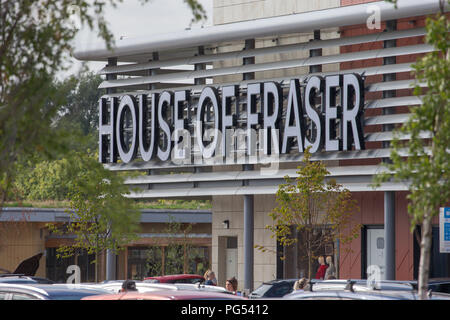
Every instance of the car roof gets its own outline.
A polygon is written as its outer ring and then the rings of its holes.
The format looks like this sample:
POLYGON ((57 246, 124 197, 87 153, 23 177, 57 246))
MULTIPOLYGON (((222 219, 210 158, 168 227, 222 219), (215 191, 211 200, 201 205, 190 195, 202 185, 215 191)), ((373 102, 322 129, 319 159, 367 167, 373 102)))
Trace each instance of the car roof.
POLYGON ((308 292, 310 291, 302 292, 295 292, 287 295, 282 298, 285 299, 294 300, 298 299, 321 298, 325 299, 328 298, 332 299, 335 298, 365 300, 400 300, 407 299, 402 296, 396 295, 386 295, 378 294, 363 292, 364 293, 359 292, 343 291, 337 290, 339 291, 330 291, 308 292))
POLYGON ((40 288, 37 288, 31 285, 27 284, 6 283, 0 283, 0 291, 19 292, 31 293, 37 295, 38 295, 45 299, 49 298, 48 293, 44 290, 40 288))
POLYGON ((247 300, 242 297, 219 292, 206 292, 202 291, 182 290, 178 291, 170 290, 158 290, 160 291, 148 292, 144 293, 136 292, 127 292, 116 294, 93 296, 83 298, 83 300, 230 300, 228 299, 237 300, 247 300))
POLYGON ((167 280, 180 279, 203 279, 203 276, 194 274, 179 274, 175 275, 166 275, 162 276, 148 277, 144 278, 144 280, 149 279, 167 280))
POLYGON ((86 286, 75 284, 42 284, 36 283, 38 284, 27 284, 26 287, 33 288, 45 292, 46 296, 51 299, 56 299, 64 297, 68 298, 71 296, 78 299, 84 296, 90 295, 109 294, 111 293, 104 289, 98 288, 94 288, 86 286))
POLYGON ((291 283, 292 281, 292 283, 300 279, 294 278, 291 279, 276 279, 268 281, 263 282, 262 284, 267 284, 271 285, 280 283, 284 283, 286 282, 291 283))
POLYGON ((388 290, 405 291, 412 291, 414 288, 412 284, 407 281, 385 280, 381 280, 371 283, 364 279, 350 279, 346 280, 342 279, 335 279, 331 280, 325 280, 313 282, 312 291, 323 290, 338 290, 351 289, 358 291, 388 290))

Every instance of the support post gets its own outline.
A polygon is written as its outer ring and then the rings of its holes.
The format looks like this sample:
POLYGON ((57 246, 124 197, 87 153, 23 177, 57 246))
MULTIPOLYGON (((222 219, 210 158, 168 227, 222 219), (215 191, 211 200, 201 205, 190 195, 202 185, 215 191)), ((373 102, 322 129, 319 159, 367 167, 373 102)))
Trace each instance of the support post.
MULTIPOLYGON (((254 273, 254 195, 244 195, 244 291, 249 293, 253 291, 254 273)), ((245 50, 255 49, 255 39, 247 39, 245 42, 245 50)), ((243 59, 243 65, 254 64, 255 62, 255 57, 247 57, 243 59)), ((255 73, 253 72, 243 74, 243 80, 251 80, 255 78, 255 73)), ((243 166, 243 170, 248 171, 253 170, 253 164, 247 164, 243 166)), ((248 185, 248 181, 243 181, 243 185, 248 185)))
POLYGON ((384 223, 385 263, 385 267, 384 280, 395 280, 396 259, 395 258, 395 202, 395 191, 385 191, 384 194, 384 223))
MULTIPOLYGON (((112 250, 108 249, 107 248, 106 257, 106 280, 115 280, 116 278, 116 256, 112 250)), ((108 66, 117 66, 117 58, 108 58, 108 66)), ((108 74, 107 76, 107 80, 113 80, 117 79, 117 75, 115 74, 108 74)), ((116 89, 110 88, 108 88, 106 93, 111 94, 116 92, 116 89)))
MULTIPOLYGON (((395 250, 396 246, 395 237, 395 191, 384 191, 384 227, 385 259, 385 267, 384 280, 395 280, 396 261, 395 256, 395 250)), ((395 31, 397 26, 396 20, 386 21, 386 31, 395 31)), ((383 65, 396 64, 396 56, 383 58, 383 65)), ((383 81, 392 81, 396 80, 396 73, 383 74, 383 81)), ((383 92, 383 98, 391 98, 396 96, 396 90, 388 90, 383 92)), ((384 48, 396 47, 396 39, 384 41, 384 48)), ((383 108, 383 115, 395 114, 395 108, 383 108)), ((392 131, 395 127, 392 125, 383 125, 383 131, 392 131)), ((388 141, 383 141, 383 148, 390 148, 390 142, 388 141)), ((391 160, 387 158, 383 162, 388 162, 391 160)))
POLYGON ((248 290, 250 293, 253 289, 253 281, 254 251, 254 195, 245 195, 244 198, 244 290, 248 290))

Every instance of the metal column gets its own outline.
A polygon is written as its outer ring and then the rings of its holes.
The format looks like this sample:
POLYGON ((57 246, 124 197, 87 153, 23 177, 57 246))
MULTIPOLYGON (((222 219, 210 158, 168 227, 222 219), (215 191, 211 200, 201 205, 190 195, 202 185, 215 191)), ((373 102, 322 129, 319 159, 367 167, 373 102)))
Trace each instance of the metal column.
MULTIPOLYGON (((106 280, 115 280, 116 278, 116 257, 115 253, 111 250, 107 248, 106 255, 106 280)), ((117 58, 108 58, 108 66, 117 66, 117 58)), ((106 76, 108 81, 109 80, 113 80, 117 79, 117 75, 115 74, 109 74, 106 76)), ((115 93, 116 89, 105 89, 108 91, 105 93, 110 94, 115 93)))
MULTIPOLYGON (((254 200, 254 195, 244 195, 244 290, 249 292, 253 291, 254 271, 254 200)), ((249 39, 245 41, 245 46, 244 50, 255 49, 255 39, 249 39)), ((243 64, 246 65, 255 63, 255 57, 248 57, 243 59, 243 64)), ((255 73, 243 73, 243 80, 251 80, 255 78, 255 73)), ((243 170, 246 171, 253 170, 253 165, 248 164, 243 166, 243 170)), ((243 181, 244 185, 248 185, 248 181, 243 181)))
POLYGON ((244 289, 250 292, 253 290, 253 283, 254 279, 253 275, 254 257, 254 195, 245 195, 244 198, 244 289))
MULTIPOLYGON (((395 250, 396 246, 395 237, 395 191, 384 191, 384 232, 385 254, 385 268, 384 279, 389 280, 395 280, 395 271, 396 267, 395 250)), ((386 31, 395 31, 397 24, 395 20, 386 21, 386 31)), ((382 60, 384 65, 392 64, 396 64, 396 56, 386 57, 382 60)), ((396 96, 396 90, 383 91, 383 98, 391 98, 396 96)), ((384 48, 396 47, 396 39, 392 40, 388 40, 384 41, 384 48)), ((392 81, 396 80, 396 74, 394 73, 383 75, 383 81, 392 81)), ((383 114, 395 114, 395 108, 383 108, 383 114)), ((383 131, 391 131, 394 129, 394 125, 383 125, 383 131)), ((383 142, 383 148, 390 148, 390 142, 383 142)), ((391 159, 384 159, 384 162, 389 162, 391 159)))

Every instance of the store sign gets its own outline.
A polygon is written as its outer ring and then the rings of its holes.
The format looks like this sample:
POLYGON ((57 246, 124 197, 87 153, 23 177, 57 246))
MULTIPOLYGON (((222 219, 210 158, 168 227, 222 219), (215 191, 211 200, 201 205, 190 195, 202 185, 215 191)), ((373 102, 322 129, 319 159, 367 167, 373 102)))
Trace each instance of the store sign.
POLYGON ((238 84, 216 88, 206 85, 198 95, 189 90, 175 91, 165 91, 161 93, 143 94, 137 96, 127 95, 120 97, 101 97, 99 104, 99 155, 101 163, 122 161, 128 163, 136 159, 138 154, 143 161, 167 161, 181 158, 190 161, 193 154, 198 154, 201 159, 222 158, 240 149, 243 156, 249 157, 257 155, 268 156, 284 154, 295 152, 302 153, 306 147, 311 146, 310 152, 357 150, 364 149, 362 123, 364 100, 364 86, 362 77, 357 74, 346 74, 321 77, 312 75, 305 84, 296 79, 292 79, 287 94, 283 97, 283 90, 279 83, 273 81, 248 84, 247 88, 241 92, 238 84), (186 117, 186 110, 192 110, 191 106, 195 106, 196 114, 186 117))
POLYGON ((440 246, 440 253, 450 253, 450 207, 442 207, 443 208, 440 208, 439 218, 440 246))

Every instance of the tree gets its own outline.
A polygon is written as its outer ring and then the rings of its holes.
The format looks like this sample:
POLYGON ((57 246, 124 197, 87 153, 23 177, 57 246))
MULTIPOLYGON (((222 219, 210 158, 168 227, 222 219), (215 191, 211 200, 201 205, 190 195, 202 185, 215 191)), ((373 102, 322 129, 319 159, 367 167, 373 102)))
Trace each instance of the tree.
POLYGON ((98 139, 98 101, 103 93, 98 87, 102 81, 102 77, 91 71, 85 71, 76 76, 73 75, 59 83, 58 86, 67 86, 71 88, 67 95, 67 102, 58 109, 58 118, 55 120, 58 127, 66 127, 80 131, 83 136, 93 135, 98 139))
POLYGON ((66 212, 70 215, 70 222, 62 228, 55 224, 48 224, 49 229, 56 234, 66 234, 75 235, 74 244, 60 246, 57 250, 62 258, 70 257, 82 249, 86 250, 88 254, 95 254, 96 272, 96 280, 97 282, 98 255, 108 249, 115 253, 122 248, 124 244, 136 239, 136 234, 140 221, 140 211, 134 208, 134 202, 124 196, 129 193, 128 187, 123 183, 123 179, 118 175, 106 169, 97 161, 97 157, 88 156, 78 152, 78 157, 69 158, 75 168, 80 169, 79 174, 72 179, 69 185, 70 207, 66 212))
POLYGON ((435 17, 426 19, 426 42, 434 46, 436 51, 427 54, 418 60, 413 67, 418 81, 427 83, 427 88, 425 92, 418 84, 414 89, 414 95, 422 97, 422 105, 410 107, 411 116, 401 127, 396 130, 392 145, 391 157, 392 163, 386 164, 388 171, 375 177, 374 181, 377 187, 383 182, 391 180, 406 182, 409 186, 408 203, 408 212, 411 218, 411 232, 415 229, 417 225, 421 225, 420 256, 418 280, 419 299, 427 299, 432 233, 432 221, 439 211, 439 207, 443 206, 450 201, 450 158, 449 154, 450 138, 450 87, 448 83, 450 76, 450 22, 443 11, 435 17), (409 141, 403 141, 399 139, 400 135, 409 135, 409 141), (423 139, 423 132, 431 134, 429 139, 423 139))
MULTIPOLYGON (((73 0, 1 0, 0 5, 0 206, 1 208, 15 177, 15 163, 21 157, 25 157, 38 153, 49 157, 57 151, 66 149, 53 129, 52 122, 60 105, 64 105, 65 96, 51 85, 56 74, 70 66, 69 60, 77 30, 71 22, 71 17, 75 10, 81 23, 97 30, 98 34, 106 43, 109 49, 114 44, 113 37, 107 26, 103 13, 107 4, 115 6, 122 0, 101 1, 73 0)), ((195 21, 205 18, 205 12, 200 4, 195 0, 183 0, 191 8, 195 21)), ((149 0, 141 0, 145 3, 149 0)))
MULTIPOLYGON (((351 199, 351 193, 345 189, 333 179, 325 181, 326 177, 329 173, 322 161, 310 161, 311 154, 308 147, 304 152, 303 165, 298 166, 297 175, 295 179, 285 176, 286 183, 279 186, 276 196, 277 205, 270 214, 274 224, 265 227, 271 231, 278 242, 285 247, 295 244, 298 240, 293 234, 295 230, 303 234, 304 243, 308 264, 308 276, 311 280, 312 264, 319 249, 329 242, 333 243, 338 239, 345 244, 358 236, 359 225, 355 224, 351 227, 351 218, 356 209, 356 201, 351 199)), ((259 249, 266 250, 261 246, 255 246, 259 249)))

